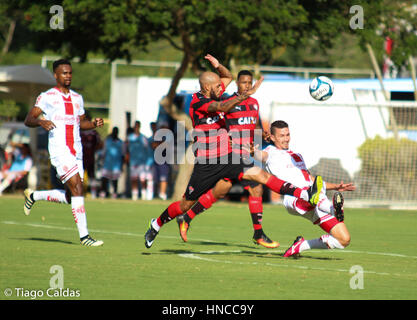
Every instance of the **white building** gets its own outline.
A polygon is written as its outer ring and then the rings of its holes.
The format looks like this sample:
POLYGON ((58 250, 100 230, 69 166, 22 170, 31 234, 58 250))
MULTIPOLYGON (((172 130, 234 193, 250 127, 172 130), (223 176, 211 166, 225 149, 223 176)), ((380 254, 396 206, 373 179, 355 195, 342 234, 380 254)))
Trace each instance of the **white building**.
MULTIPOLYGON (((284 120, 290 124, 292 139, 291 148, 295 151, 302 153, 308 166, 311 167, 317 164, 321 158, 334 159, 339 159, 342 166, 352 178, 360 168, 360 161, 357 154, 357 148, 368 138, 372 138, 378 135, 382 137, 388 137, 393 135, 388 107, 377 79, 333 80, 335 88, 334 95, 328 100, 324 102, 318 102, 310 97, 308 87, 311 80, 297 79, 274 79, 268 76, 254 96, 260 103, 261 118, 264 126, 268 126, 274 120, 284 120)), ((110 116, 111 126, 119 126, 120 135, 123 139, 127 126, 127 113, 130 113, 130 125, 136 120, 142 121, 142 131, 148 137, 151 133, 149 123, 157 120, 159 109, 159 101, 168 92, 171 78, 160 78, 140 77, 138 78, 116 78, 112 86, 110 116)), ((391 94, 397 92, 412 94, 414 89, 411 79, 391 79, 384 81, 385 89, 391 94)), ((198 79, 181 79, 177 91, 195 92, 199 90, 198 79)), ((232 93, 237 89, 234 81, 227 89, 227 93, 232 93)), ((399 131, 400 136, 407 133, 399 131)), ((401 101, 401 105, 407 104, 401 101)))

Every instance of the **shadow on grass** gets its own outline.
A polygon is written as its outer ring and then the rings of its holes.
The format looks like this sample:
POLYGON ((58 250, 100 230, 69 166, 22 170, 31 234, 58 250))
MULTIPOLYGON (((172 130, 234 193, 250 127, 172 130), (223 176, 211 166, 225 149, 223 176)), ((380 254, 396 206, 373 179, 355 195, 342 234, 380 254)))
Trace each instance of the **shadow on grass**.
POLYGON ((57 239, 39 238, 32 237, 30 238, 15 238, 16 240, 33 241, 53 242, 72 245, 76 244, 73 242, 57 239))
POLYGON ((158 255, 171 255, 188 254, 192 254, 202 256, 213 256, 211 257, 221 256, 250 257, 258 259, 281 259, 290 261, 299 260, 314 260, 331 261, 344 260, 340 258, 328 257, 313 256, 309 255, 305 256, 300 256, 296 258, 291 257, 289 258, 283 258, 283 252, 273 252, 273 250, 268 252, 262 251, 258 251, 257 248, 249 247, 249 248, 254 250, 218 250, 220 251, 211 250, 206 251, 187 249, 163 249, 158 251, 150 252, 143 252, 142 255, 149 255, 153 254, 158 255))

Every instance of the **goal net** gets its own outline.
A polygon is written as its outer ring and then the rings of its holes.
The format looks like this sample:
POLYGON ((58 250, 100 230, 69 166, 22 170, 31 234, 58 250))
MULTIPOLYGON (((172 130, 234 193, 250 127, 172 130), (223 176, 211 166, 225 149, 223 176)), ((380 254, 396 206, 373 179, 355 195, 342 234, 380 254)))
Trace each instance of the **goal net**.
MULTIPOLYGON (((312 175, 321 175, 325 181, 334 183, 347 182, 353 182, 357 189, 353 192, 343 192, 347 205, 354 206, 386 206, 392 208, 417 208, 417 102, 365 103, 355 104, 331 103, 331 98, 328 103, 285 103, 273 102, 266 118, 269 124, 276 120, 283 120, 289 123, 291 135, 290 148, 294 151, 302 154, 312 175)), ((334 193, 328 192, 329 197, 334 193)))

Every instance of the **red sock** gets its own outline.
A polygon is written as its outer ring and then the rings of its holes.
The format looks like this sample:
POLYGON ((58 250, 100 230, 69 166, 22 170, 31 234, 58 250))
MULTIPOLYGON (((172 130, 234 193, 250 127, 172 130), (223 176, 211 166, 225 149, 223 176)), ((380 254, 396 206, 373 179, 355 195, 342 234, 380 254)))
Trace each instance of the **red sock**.
POLYGON ((261 226, 262 221, 263 209, 262 201, 262 197, 255 197, 249 196, 248 200, 249 208, 249 212, 250 210, 254 230, 258 230, 262 229, 262 224, 261 226))
POLYGON ((171 203, 165 211, 157 218, 157 222, 159 226, 161 226, 166 223, 170 221, 177 216, 183 213, 181 210, 180 205, 180 201, 176 201, 178 202, 171 203))
POLYGON ((267 181, 266 186, 273 191, 280 194, 285 194, 294 196, 298 198, 300 198, 302 190, 302 189, 298 188, 294 186, 290 183, 277 178, 276 176, 272 175, 271 175, 267 181))
POLYGON ((190 217, 188 219, 185 217, 188 224, 196 215, 210 208, 217 200, 213 195, 212 190, 211 188, 210 190, 201 196, 198 201, 191 209, 187 211, 186 216, 190 217))

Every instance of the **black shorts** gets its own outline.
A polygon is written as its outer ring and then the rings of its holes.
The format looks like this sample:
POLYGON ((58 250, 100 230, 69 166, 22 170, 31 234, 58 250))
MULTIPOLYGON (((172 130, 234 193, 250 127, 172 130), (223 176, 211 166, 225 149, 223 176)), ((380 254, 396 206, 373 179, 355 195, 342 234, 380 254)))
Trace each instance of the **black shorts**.
MULTIPOLYGON (((239 182, 246 191, 249 187, 252 188, 253 188, 259 185, 260 183, 250 180, 242 179, 239 181, 234 180, 236 181, 231 180, 232 184, 233 183, 239 182)), ((244 157, 240 156, 240 165, 242 165, 244 170, 251 168, 254 166, 254 163, 252 158, 244 157)), ((230 179, 226 179, 224 180, 228 180, 230 179)))
POLYGON ((184 195, 186 200, 198 200, 198 198, 206 192, 214 187, 219 180, 223 179, 234 183, 239 181, 245 185, 255 186, 259 183, 242 179, 245 170, 254 166, 253 162, 249 164, 242 161, 241 163, 234 164, 230 161, 226 164, 203 164, 195 163, 193 171, 184 195))

